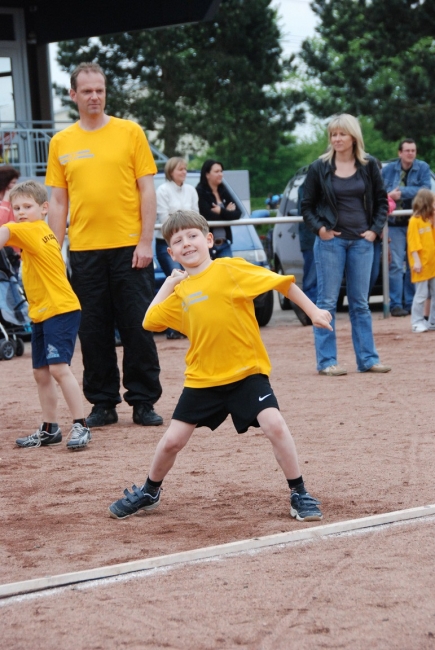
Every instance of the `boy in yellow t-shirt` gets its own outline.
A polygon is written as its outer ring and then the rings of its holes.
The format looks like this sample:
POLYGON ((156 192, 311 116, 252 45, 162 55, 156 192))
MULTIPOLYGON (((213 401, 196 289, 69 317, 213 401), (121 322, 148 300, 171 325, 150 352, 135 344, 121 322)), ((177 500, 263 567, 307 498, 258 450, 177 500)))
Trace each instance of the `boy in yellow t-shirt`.
POLYGON ((196 427, 206 426, 214 430, 231 414, 236 430, 241 434, 251 426, 260 427, 271 443, 276 458, 290 487, 291 515, 300 521, 320 520, 322 516, 318 501, 306 491, 300 470, 294 441, 282 416, 268 378, 271 367, 256 321, 253 301, 256 296, 271 289, 276 289, 301 307, 317 327, 331 329, 329 312, 317 308, 294 283, 294 276, 282 276, 238 258, 220 258, 214 261, 210 259, 209 250, 213 245, 213 237, 204 218, 196 212, 186 210, 173 213, 163 225, 162 233, 169 246, 168 251, 174 261, 179 262, 185 270, 175 269, 162 286, 146 313, 143 325, 145 329, 158 332, 170 327, 185 334, 191 343, 186 358, 185 387, 176 407, 169 427, 158 444, 146 482, 142 487, 133 486, 131 494, 126 488, 123 497, 109 506, 110 516, 121 519, 134 514, 140 510, 151 510, 159 505, 162 481, 174 464, 178 452, 186 445, 196 427))
POLYGON ((57 422, 57 381, 69 408, 74 421, 67 444, 67 449, 76 450, 84 448, 91 439, 91 433, 86 424, 81 390, 69 366, 74 350, 81 315, 80 304, 67 279, 65 266, 57 239, 44 220, 48 210, 47 190, 35 181, 26 181, 15 186, 9 194, 15 220, 0 228, 0 249, 7 244, 22 248, 22 270, 23 282, 29 304, 29 315, 32 321, 32 362, 41 405, 43 422, 34 434, 15 440, 19 447, 29 448, 56 445, 62 441, 62 434, 57 422))
POLYGON ((425 188, 418 191, 412 203, 413 214, 410 219, 407 234, 407 244, 409 263, 411 270, 411 279, 415 286, 415 292, 411 312, 411 324, 413 333, 421 333, 435 329, 435 232, 434 228, 435 206, 435 194, 425 188), (428 298, 432 298, 428 322, 424 317, 425 305, 428 298))

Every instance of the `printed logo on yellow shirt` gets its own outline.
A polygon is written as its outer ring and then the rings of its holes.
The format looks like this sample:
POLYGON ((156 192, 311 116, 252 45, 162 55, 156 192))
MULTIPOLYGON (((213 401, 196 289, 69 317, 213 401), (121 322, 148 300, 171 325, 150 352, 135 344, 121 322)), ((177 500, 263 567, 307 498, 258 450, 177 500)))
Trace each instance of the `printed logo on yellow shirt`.
POLYGON ((68 163, 78 159, 89 158, 93 158, 94 154, 88 149, 80 150, 76 152, 65 154, 59 157, 59 161, 61 165, 65 165, 68 163))
POLYGON ((43 235, 42 242, 45 243, 46 243, 51 240, 56 240, 56 236, 52 233, 49 234, 44 236, 43 235))
POLYGON ((201 302, 209 299, 209 296, 202 293, 202 291, 201 291, 188 295, 185 300, 182 301, 182 307, 184 311, 188 311, 189 306, 199 302, 201 302))

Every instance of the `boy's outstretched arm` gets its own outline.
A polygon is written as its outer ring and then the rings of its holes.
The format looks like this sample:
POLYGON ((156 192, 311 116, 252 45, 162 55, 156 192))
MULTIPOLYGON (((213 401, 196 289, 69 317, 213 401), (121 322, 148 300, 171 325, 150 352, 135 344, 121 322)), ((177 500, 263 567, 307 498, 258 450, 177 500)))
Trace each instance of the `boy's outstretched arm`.
POLYGON ((173 293, 175 286, 188 276, 187 272, 180 269, 174 269, 169 277, 168 276, 157 293, 150 305, 151 307, 160 303, 164 301, 167 297, 173 293))
POLYGON ((332 318, 331 314, 327 310, 319 309, 303 292, 295 283, 292 283, 289 289, 287 296, 290 300, 299 306, 307 315, 311 320, 314 326, 331 330, 334 330, 330 324, 332 318))
POLYGON ((0 249, 2 249, 7 243, 10 237, 10 233, 9 229, 5 226, 4 226, 0 228, 0 249))

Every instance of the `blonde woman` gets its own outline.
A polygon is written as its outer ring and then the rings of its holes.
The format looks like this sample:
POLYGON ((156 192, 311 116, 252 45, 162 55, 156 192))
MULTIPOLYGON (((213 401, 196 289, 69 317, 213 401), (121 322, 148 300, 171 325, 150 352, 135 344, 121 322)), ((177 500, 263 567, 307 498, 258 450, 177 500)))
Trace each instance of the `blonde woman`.
POLYGON ((368 304, 369 284, 376 236, 381 234, 387 215, 387 196, 376 160, 365 153, 362 133, 358 120, 349 113, 333 116, 328 126, 329 145, 327 151, 310 166, 304 186, 304 196, 301 206, 304 220, 310 229, 317 235, 314 247, 314 254, 318 279, 318 293, 317 306, 331 312, 333 331, 314 328, 317 368, 320 375, 338 376, 347 374, 347 370, 338 365, 335 326, 335 316, 342 279, 345 272, 353 343, 358 372, 389 372, 391 368, 380 363, 373 336, 371 314, 368 304))

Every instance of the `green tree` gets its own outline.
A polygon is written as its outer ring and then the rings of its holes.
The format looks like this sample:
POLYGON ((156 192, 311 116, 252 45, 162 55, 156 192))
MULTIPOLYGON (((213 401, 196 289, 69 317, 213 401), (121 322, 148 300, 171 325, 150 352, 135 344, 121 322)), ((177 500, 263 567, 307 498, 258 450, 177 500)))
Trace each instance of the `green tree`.
POLYGON ((417 141, 420 153, 431 159, 434 148, 433 121, 435 98, 435 69, 433 62, 435 51, 435 3, 429 0, 337 0, 313 0, 313 9, 320 19, 316 37, 303 42, 301 56, 305 64, 310 82, 306 85, 308 103, 314 114, 323 118, 340 111, 371 117, 374 126, 389 141, 396 141, 403 137, 414 137, 417 141))
POLYGON ((81 61, 97 61, 107 73, 108 81, 107 111, 112 115, 135 118, 146 130, 157 133, 157 143, 168 156, 178 153, 182 136, 195 136, 220 152, 226 160, 245 159, 252 165, 256 157, 267 154, 269 158, 274 155, 285 133, 291 131, 304 114, 297 106, 301 93, 281 89, 280 84, 292 70, 292 60, 281 60, 280 34, 276 10, 270 6, 272 0, 223 0, 215 19, 211 22, 194 25, 123 34, 61 42, 57 58, 61 68, 69 72, 81 61))

